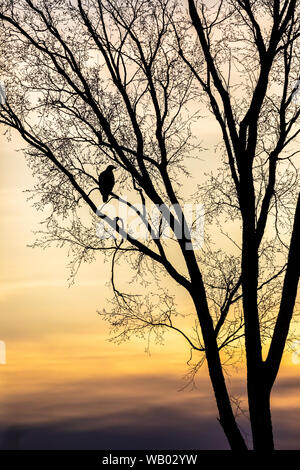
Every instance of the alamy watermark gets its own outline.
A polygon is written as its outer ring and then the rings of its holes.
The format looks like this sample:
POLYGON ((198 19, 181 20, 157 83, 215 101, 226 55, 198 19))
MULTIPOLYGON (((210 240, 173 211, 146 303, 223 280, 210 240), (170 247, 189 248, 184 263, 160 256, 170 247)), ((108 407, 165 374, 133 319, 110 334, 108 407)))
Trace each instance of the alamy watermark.
POLYGON ((97 213, 100 218, 96 230, 97 236, 101 239, 128 239, 129 236, 141 241, 160 239, 172 239, 185 240, 185 247, 187 250, 198 249, 202 248, 204 237, 204 208, 203 204, 185 204, 182 208, 178 205, 172 205, 168 208, 165 204, 160 206, 152 204, 147 208, 142 204, 131 205, 125 197, 119 197, 115 203, 108 203, 98 209, 97 213))
POLYGON ((300 105, 300 80, 295 80, 292 85, 292 100, 295 104, 300 105))
POLYGON ((6 363, 6 346, 5 342, 0 340, 0 365, 5 365, 6 363))
POLYGON ((5 86, 1 81, 0 84, 0 105, 4 105, 6 102, 6 91, 5 86))
POLYGON ((292 363, 295 364, 300 364, 300 340, 297 340, 292 343, 292 363))

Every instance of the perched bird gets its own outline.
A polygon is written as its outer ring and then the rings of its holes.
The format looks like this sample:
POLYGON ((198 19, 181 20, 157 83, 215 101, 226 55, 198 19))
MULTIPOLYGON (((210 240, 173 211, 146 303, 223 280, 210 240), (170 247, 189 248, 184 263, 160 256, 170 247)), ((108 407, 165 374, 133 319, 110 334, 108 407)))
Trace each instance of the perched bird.
POLYGON ((112 165, 109 165, 104 171, 100 173, 99 178, 99 187, 103 200, 103 202, 107 202, 109 196, 114 186, 115 182, 113 171, 113 170, 117 168, 112 165))

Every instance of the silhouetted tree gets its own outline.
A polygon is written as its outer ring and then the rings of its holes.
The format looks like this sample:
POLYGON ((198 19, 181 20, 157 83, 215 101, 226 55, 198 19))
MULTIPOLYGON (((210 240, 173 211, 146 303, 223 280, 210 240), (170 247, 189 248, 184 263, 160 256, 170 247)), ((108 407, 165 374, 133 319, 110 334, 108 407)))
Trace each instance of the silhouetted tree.
MULTIPOLYGON (((174 0, 80 0, 76 1, 38 0, 0 0, 2 78, 6 87, 6 101, 0 107, 0 122, 18 131, 28 145, 24 153, 38 181, 32 191, 37 209, 48 208, 45 231, 40 233, 36 245, 47 246, 53 242, 69 245, 74 258, 72 270, 74 276, 83 261, 91 261, 99 250, 111 260, 114 304, 111 312, 101 314, 110 322, 117 341, 152 334, 160 341, 165 330, 173 329, 184 337, 192 351, 200 355, 191 368, 191 379, 206 359, 222 427, 232 449, 246 450, 247 446, 239 428, 224 376, 224 357, 233 357, 245 338, 249 411, 254 448, 269 450, 274 448, 270 407, 270 393, 279 369, 295 307, 299 270, 300 205, 295 140, 300 131, 297 125, 300 109, 297 103, 297 80, 299 76, 299 0, 219 0, 215 2, 188 2, 188 12, 174 0), (199 113, 206 108, 211 112, 220 128, 222 140, 219 149, 221 164, 204 182, 201 165, 198 161, 199 186, 193 195, 181 185, 189 176, 189 157, 199 158, 201 146, 193 134, 204 125, 199 113), (116 184, 110 202, 125 208, 137 217, 144 230, 143 235, 120 215, 109 215, 110 206, 100 204, 98 175, 107 163, 118 168, 116 184), (193 333, 182 328, 174 297, 165 288, 165 274, 187 292, 192 302, 196 321, 193 333), (137 287, 128 293, 115 282, 116 266, 123 261, 134 270, 135 279, 144 287, 154 280, 161 289, 141 295, 137 287), (204 202, 205 244, 197 251, 197 218, 190 224, 183 204, 190 202, 204 202), (228 240, 225 251, 220 235, 228 240), (266 358, 261 354, 264 343, 267 349, 266 358), (91 216, 89 223, 86 208, 91 216)), ((220 162, 216 153, 211 159, 220 162)))

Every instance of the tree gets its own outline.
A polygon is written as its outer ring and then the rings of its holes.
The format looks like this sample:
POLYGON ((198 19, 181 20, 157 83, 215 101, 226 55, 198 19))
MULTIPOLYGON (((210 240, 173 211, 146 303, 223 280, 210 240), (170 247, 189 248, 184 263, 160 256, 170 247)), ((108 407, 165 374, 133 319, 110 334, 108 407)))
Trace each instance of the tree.
POLYGON ((278 372, 295 308, 299 271, 300 202, 297 169, 293 161, 298 152, 293 145, 300 131, 297 125, 300 109, 295 103, 299 73, 299 0, 274 1, 220 0, 211 5, 188 0, 188 13, 174 0, 92 0, 64 1, 0 0, 0 15, 2 23, 1 64, 8 98, 0 107, 0 122, 19 132, 27 144, 25 155, 38 181, 32 191, 37 209, 47 208, 46 229, 38 237, 36 245, 68 244, 74 256, 72 271, 74 276, 83 261, 91 261, 99 250, 112 261, 111 277, 115 307, 103 316, 111 323, 116 340, 154 333, 159 341, 168 328, 183 335, 192 351, 198 352, 202 358, 193 366, 192 375, 206 359, 222 427, 232 450, 246 450, 247 446, 238 425, 224 375, 223 353, 232 355, 245 339, 249 412, 254 448, 269 450, 274 448, 270 404, 270 394, 278 372), (199 187, 192 197, 182 190, 181 181, 188 176, 188 156, 199 158, 201 146, 193 137, 195 126, 201 127, 200 112, 204 106, 210 110, 220 128, 222 139, 220 148, 221 166, 204 182, 199 176, 199 187), (98 175, 104 164, 111 163, 119 169, 118 182, 109 200, 133 213, 145 230, 142 237, 121 214, 108 215, 108 206, 99 205, 98 175), (186 291, 192 302, 196 321, 194 333, 189 334, 178 323, 175 296, 165 290, 165 275, 186 291), (123 291, 115 280, 116 268, 123 261, 130 265, 144 289, 152 277, 162 291, 158 297, 123 291), (185 203, 191 200, 205 203, 205 243, 201 250, 196 249, 194 223, 188 220, 185 203), (217 229, 230 240, 234 248, 226 251, 218 246, 217 229), (235 238, 232 226, 240 227, 240 239, 235 238), (94 221, 102 222, 96 235, 94 221), (266 358, 262 353, 263 343, 267 348, 266 358), (120 186, 127 196, 119 196, 120 186))

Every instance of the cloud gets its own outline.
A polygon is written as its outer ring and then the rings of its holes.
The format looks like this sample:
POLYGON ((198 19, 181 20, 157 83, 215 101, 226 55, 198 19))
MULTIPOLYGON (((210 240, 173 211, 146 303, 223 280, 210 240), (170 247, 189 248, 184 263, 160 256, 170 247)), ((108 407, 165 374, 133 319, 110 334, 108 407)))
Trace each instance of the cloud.
POLYGON ((123 450, 140 449, 229 449, 227 444, 217 421, 209 418, 199 419, 197 415, 193 415, 182 410, 164 406, 152 406, 154 407, 142 408, 128 412, 117 412, 110 416, 112 424, 104 422, 98 417, 98 423, 88 428, 79 420, 63 420, 58 423, 50 423, 28 427, 24 426, 16 426, 1 430, 3 449, 80 449, 84 450, 93 449, 103 450, 108 449, 119 449, 123 450))
POLYGON ((4 410, 2 406, 0 425, 0 446, 4 449, 158 449, 224 449, 228 447, 221 428, 216 418, 217 413, 207 380, 199 380, 199 390, 178 392, 181 382, 175 376, 141 375, 122 377, 102 378, 58 384, 51 387, 41 386, 35 391, 19 394, 13 394, 6 397, 4 410))

